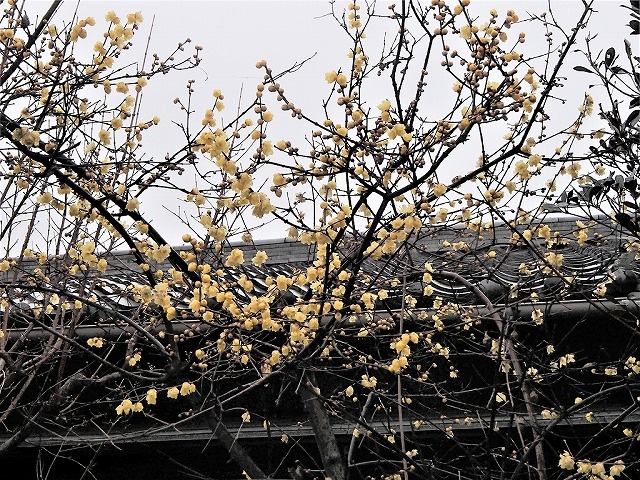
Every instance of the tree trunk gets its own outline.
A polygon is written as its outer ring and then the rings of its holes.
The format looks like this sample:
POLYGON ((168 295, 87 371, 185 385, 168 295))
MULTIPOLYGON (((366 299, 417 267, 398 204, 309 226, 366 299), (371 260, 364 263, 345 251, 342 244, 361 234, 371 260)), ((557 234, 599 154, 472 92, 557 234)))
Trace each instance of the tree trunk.
POLYGON ((307 372, 302 375, 304 375, 300 394, 304 402, 315 437, 324 468, 327 476, 332 480, 346 480, 346 471, 344 462, 339 449, 337 441, 332 429, 327 411, 320 398, 315 392, 317 383, 315 379, 315 375, 311 372, 307 372))

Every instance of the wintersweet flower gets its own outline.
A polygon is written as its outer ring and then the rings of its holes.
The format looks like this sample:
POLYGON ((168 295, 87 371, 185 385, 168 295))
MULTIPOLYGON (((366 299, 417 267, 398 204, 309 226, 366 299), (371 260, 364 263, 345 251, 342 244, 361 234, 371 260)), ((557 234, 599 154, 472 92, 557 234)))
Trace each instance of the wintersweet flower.
POLYGON ((542 158, 542 156, 538 154, 533 154, 529 156, 529 158, 528 162, 530 166, 536 166, 541 162, 542 158))
POLYGON ((123 124, 123 121, 121 117, 114 117, 111 121, 111 127, 115 130, 117 130, 121 128, 123 124))
POLYGON ((125 399, 116 407, 116 411, 117 415, 127 415, 131 413, 133 407, 133 403, 129 399, 125 399))
POLYGON ((250 198, 250 202, 253 206, 252 213, 255 217, 260 218, 269 213, 275 210, 275 207, 271 204, 269 199, 264 193, 258 192, 252 192, 250 198))
POLYGON ((577 465, 577 472, 583 474, 589 474, 591 471, 591 463, 588 461, 579 461, 577 465))
POLYGON ((38 144, 40 140, 40 133, 37 131, 32 131, 25 127, 21 127, 16 129, 12 133, 12 139, 18 141, 24 146, 29 148, 34 146, 38 144))
POLYGON ((167 393, 167 397, 171 399, 177 399, 179 395, 180 391, 177 387, 172 387, 168 389, 167 393))
POLYGON ((105 16, 105 20, 112 23, 117 24, 121 23, 119 18, 116 14, 115 11, 111 10, 105 16))
POLYGON ((153 405, 156 404, 157 398, 157 390, 155 389, 149 389, 146 395, 146 400, 149 405, 153 405))
POLYGON ((242 250, 236 248, 235 250, 234 248, 225 261, 225 265, 228 267, 236 267, 244 263, 244 254, 242 250))
POLYGON ((521 180, 526 180, 530 178, 531 174, 528 169, 529 167, 528 163, 527 163, 522 160, 518 160, 520 161, 516 162, 515 169, 515 173, 520 176, 521 180))
POLYGON ((133 367, 134 366, 140 361, 141 357, 140 353, 135 353, 134 355, 129 358, 128 362, 129 366, 133 367))
POLYGON ((262 144, 262 151, 265 156, 269 156, 273 154, 274 150, 273 151, 273 146, 271 141, 265 140, 262 144))
POLYGON ((535 324, 538 325, 542 325, 543 321, 543 312, 539 309, 537 309, 532 312, 531 317, 535 324))
POLYGON ((578 163, 573 162, 566 169, 566 171, 574 180, 578 178, 580 169, 581 169, 581 165, 578 163))
POLYGON ((559 459, 558 466, 563 469, 568 470, 573 470, 575 463, 573 458, 570 453, 565 450, 560 456, 559 459))
POLYGON ((438 183, 432 187, 434 195, 438 197, 442 196, 447 190, 447 186, 443 184, 438 183))
POLYGON ((143 16, 142 14, 139 10, 138 12, 127 14, 127 23, 130 24, 135 24, 135 25, 139 24, 143 22, 143 16))
POLYGON ((366 388, 375 388, 377 384, 377 380, 376 377, 370 377, 366 374, 361 376, 361 385, 366 388))
POLYGON ((196 392, 196 387, 194 384, 187 382, 183 382, 180 389, 180 395, 185 396, 196 392))
POLYGON ((110 145, 111 143, 111 138, 110 134, 107 130, 101 129, 98 135, 99 137, 100 143, 104 145, 110 145))
POLYGON ((325 74, 325 79, 327 82, 328 83, 334 83, 336 80, 338 76, 338 73, 335 71, 330 71, 325 74))
POLYGON ((472 27, 469 25, 463 25, 460 29, 460 37, 464 39, 468 39, 471 37, 472 31, 472 27))
POLYGON ((136 198, 135 197, 128 200, 125 207, 127 211, 133 211, 137 210, 140 204, 140 201, 136 198))
POLYGON ((614 476, 619 476, 625 468, 625 463, 621 460, 616 460, 616 461, 610 468, 610 475, 616 477, 614 476))
POLYGON ((205 113, 204 117, 201 122, 203 126, 208 126, 213 127, 216 125, 216 121, 214 117, 214 112, 210 109, 209 109, 205 111, 205 113))
POLYGON ((102 348, 104 343, 102 338, 96 337, 94 337, 87 340, 87 345, 91 347, 98 348, 102 348))
POLYGON ((605 473, 605 468, 603 463, 599 462, 594 464, 591 467, 591 474, 597 478, 603 478, 603 477, 605 473))
POLYGON ((277 350, 273 350, 269 359, 267 360, 270 365, 274 366, 279 363, 281 356, 280 352, 277 350))
POLYGON ((129 89, 128 85, 123 82, 118 82, 116 86, 116 90, 117 92, 125 94, 128 93, 129 89))
POLYGON ((547 409, 543 409, 541 413, 543 419, 548 419, 546 420, 552 419, 557 417, 557 413, 555 411, 547 409))
POLYGON ((98 260, 97 268, 101 273, 105 273, 107 269, 108 263, 105 258, 98 260))
POLYGON ((547 263, 548 264, 554 267, 558 267, 562 266, 564 258, 564 254, 557 254, 554 252, 549 252, 545 254, 545 259, 547 263))
POLYGON ((252 260, 252 264, 256 266, 259 266, 265 263, 268 258, 268 256, 266 252, 261 250, 257 252, 256 253, 252 260))
POLYGON ((42 204, 50 204, 53 199, 53 195, 49 192, 43 192, 42 194, 38 195, 36 199, 37 203, 42 204))
POLYGON ((253 183, 253 179, 248 173, 244 172, 237 178, 232 182, 231 187, 232 190, 239 193, 250 188, 253 183))

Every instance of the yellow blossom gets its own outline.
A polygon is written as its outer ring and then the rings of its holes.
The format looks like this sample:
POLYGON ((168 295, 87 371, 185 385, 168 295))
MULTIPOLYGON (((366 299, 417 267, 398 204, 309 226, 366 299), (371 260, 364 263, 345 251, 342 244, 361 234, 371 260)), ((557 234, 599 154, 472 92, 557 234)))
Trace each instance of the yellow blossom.
POLYGON ((173 399, 177 399, 179 395, 180 391, 177 387, 172 387, 168 389, 167 393, 167 397, 173 399))
POLYGON ((391 104, 389 100, 387 99, 380 103, 377 108, 382 112, 390 110, 391 106, 391 104))
POLYGON ((338 73, 335 71, 330 71, 325 74, 325 79, 327 82, 328 83, 334 83, 336 80, 338 76, 338 73))
POLYGON ((559 459, 558 466, 563 469, 568 470, 573 470, 575 463, 573 458, 569 452, 565 451, 560 455, 559 459))
POLYGON ((541 162, 542 158, 542 156, 537 154, 533 154, 529 156, 529 158, 528 162, 530 166, 536 166, 541 162))
POLYGON ((139 10, 138 12, 127 14, 127 23, 130 24, 137 24, 135 25, 142 23, 143 19, 142 13, 139 10))
POLYGON ((447 190, 447 186, 443 184, 438 183, 432 187, 434 195, 438 197, 442 196, 447 190))
POLYGON ((525 162, 521 160, 520 160, 516 162, 515 168, 515 172, 522 180, 526 180, 530 178, 531 174, 528 169, 529 167, 528 163, 525 162))
POLYGON ((619 476, 625 468, 624 462, 621 460, 616 460, 614 464, 610 467, 610 472, 609 472, 611 476, 619 476))
POLYGON ((537 309, 532 312, 531 317, 535 324, 538 325, 542 325, 544 320, 543 319, 543 312, 539 309, 537 309))
POLYGON ((38 195, 36 199, 37 203, 42 204, 48 204, 52 202, 53 198, 52 194, 49 192, 43 192, 42 194, 38 195))
POLYGON ((34 146, 38 144, 40 140, 40 133, 37 131, 32 131, 25 127, 21 127, 12 131, 12 139, 18 141, 24 146, 29 148, 34 146))
POLYGON ((236 267, 244 263, 244 254, 242 250, 236 248, 235 250, 234 248, 225 261, 225 265, 228 267, 236 267))
POLYGON ((140 353, 136 353, 131 357, 129 358, 128 362, 129 366, 134 366, 140 361, 141 357, 140 353))
POLYGON ((124 399, 116 409, 117 416, 118 415, 127 415, 132 412, 133 407, 133 403, 128 399, 124 399))
POLYGON ((99 137, 100 143, 104 145, 110 145, 111 143, 111 136, 109 132, 107 130, 101 129, 98 135, 99 137))
POLYGON ((137 198, 133 197, 127 201, 125 208, 129 211, 133 211, 138 209, 140 202, 137 198))
POLYGON ((121 117, 115 117, 110 121, 111 125, 114 130, 117 130, 121 128, 123 124, 123 121, 121 117))
POLYGON ((192 383, 187 382, 183 382, 183 383, 180 388, 180 395, 185 396, 196 392, 196 386, 192 383))
POLYGON ((121 23, 119 18, 113 10, 110 10, 105 16, 105 20, 112 23, 117 24, 121 23))
POLYGON ((102 348, 104 343, 103 339, 98 337, 94 337, 87 340, 87 345, 91 347, 98 348, 102 348))
POLYGON ((157 390, 155 389, 151 389, 147 391, 146 398, 147 403, 150 405, 156 404, 157 396, 157 390))
POLYGON ((568 167, 567 166, 565 171, 573 178, 571 179, 577 179, 579 175, 579 172, 582 166, 578 163, 574 162, 575 163, 571 163, 568 167))
POLYGON ((232 190, 239 193, 250 188, 253 183, 253 179, 248 173, 244 172, 240 176, 233 181, 231 185, 232 190))
POLYGON ((460 29, 460 37, 464 39, 468 39, 471 37, 472 31, 472 27, 469 25, 462 25, 460 29))
POLYGON ((122 82, 118 82, 116 85, 116 90, 117 92, 125 94, 128 93, 129 89, 128 85, 126 83, 122 82))

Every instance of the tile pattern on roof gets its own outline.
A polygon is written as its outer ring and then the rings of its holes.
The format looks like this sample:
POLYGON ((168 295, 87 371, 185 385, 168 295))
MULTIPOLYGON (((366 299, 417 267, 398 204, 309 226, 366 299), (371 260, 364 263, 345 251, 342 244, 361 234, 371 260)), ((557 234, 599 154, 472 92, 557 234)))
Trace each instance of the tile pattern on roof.
MULTIPOLYGON (((597 285, 610 279, 610 272, 627 272, 628 285, 620 291, 611 289, 619 297, 637 289, 637 263, 633 254, 619 253, 626 236, 614 227, 603 222, 591 226, 591 240, 585 245, 559 242, 549 249, 536 239, 531 240, 543 250, 529 248, 511 241, 512 232, 502 226, 483 236, 456 229, 439 229, 436 235, 421 231, 422 236, 413 240, 408 249, 404 247, 393 256, 384 256, 377 261, 363 260, 360 281, 362 289, 374 284, 389 291, 386 307, 397 308, 403 291, 421 299, 420 307, 432 301, 424 298, 422 276, 425 263, 430 262, 434 268, 433 295, 464 304, 477 304, 475 297, 466 287, 438 276, 440 270, 454 271, 478 286, 493 301, 504 301, 508 295, 514 298, 514 284, 520 296, 535 293, 542 299, 562 296, 563 300, 588 297, 597 285), (564 281, 554 272, 545 271, 541 256, 545 251, 563 255, 563 264, 556 270, 566 277, 564 281), (530 273, 522 275, 523 264, 530 273)), ((224 275, 218 279, 241 300, 248 301, 252 295, 264 295, 269 289, 269 282, 281 275, 290 278, 305 272, 314 260, 314 248, 298 241, 265 241, 251 245, 231 245, 244 251, 247 260, 258 250, 267 251, 268 259, 264 265, 255 266, 248 260, 240 267, 224 269, 224 275), (242 274, 254 284, 250 295, 237 284, 242 274)), ((148 281, 130 253, 114 253, 109 260, 109 270, 97 280, 64 276, 64 289, 70 294, 80 294, 89 282, 96 281, 94 292, 104 304, 123 311, 136 309, 139 305, 132 288, 135 284, 146 285, 148 281)), ((24 308, 31 308, 42 300, 42 293, 32 288, 14 284, 13 291, 24 308)), ((178 311, 189 312, 189 299, 187 289, 174 286, 169 291, 178 311)), ((551 226, 560 238, 572 238, 576 228, 575 219, 561 220, 551 226)), ((282 302, 291 303, 307 293, 307 287, 293 284, 283 295, 282 302)), ((223 266, 225 254, 231 249, 227 247, 221 254, 211 251, 203 253, 212 265, 223 266)), ((171 266, 167 263, 155 267, 166 271, 171 266)), ((22 270, 29 272, 33 269, 26 261, 22 270)), ((11 272, 6 272, 3 279, 7 283, 11 272)), ((347 242, 341 252, 350 250, 347 242)), ((343 261, 348 261, 348 255, 342 255, 343 261)))

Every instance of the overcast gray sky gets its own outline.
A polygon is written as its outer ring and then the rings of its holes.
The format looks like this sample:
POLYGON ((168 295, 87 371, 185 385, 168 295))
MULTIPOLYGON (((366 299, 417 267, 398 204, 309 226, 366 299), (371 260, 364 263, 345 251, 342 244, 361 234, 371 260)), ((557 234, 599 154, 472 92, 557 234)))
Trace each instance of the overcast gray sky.
MULTIPOLYGON (((257 60, 265 58, 275 71, 283 70, 294 63, 315 55, 303 68, 283 81, 288 95, 307 112, 321 112, 320 103, 329 92, 324 77, 326 71, 349 67, 346 55, 349 44, 345 34, 330 15, 331 8, 328 1, 183 1, 106 1, 83 0, 65 2, 55 17, 55 23, 60 24, 70 21, 76 8, 81 19, 91 14, 102 23, 106 11, 113 10, 120 16, 140 10, 145 19, 135 40, 137 48, 143 48, 152 25, 150 51, 167 54, 178 42, 188 37, 204 47, 202 64, 198 69, 154 81, 144 93, 145 111, 160 116, 166 129, 154 137, 158 143, 146 141, 145 147, 152 155, 162 155, 178 146, 171 143, 179 140, 176 130, 171 130, 170 120, 183 120, 172 101, 176 96, 184 97, 186 79, 194 78, 202 111, 210 107, 212 89, 218 88, 223 91, 229 115, 234 111, 242 88, 247 98, 253 97, 256 84, 262 80, 262 73, 254 67, 257 60)), ((599 10, 588 30, 600 35, 595 45, 605 49, 612 44, 621 51, 623 38, 628 37, 628 11, 619 7, 621 1, 598 0, 595 6, 599 10)), ((472 5, 483 18, 495 7, 502 15, 508 7, 516 9, 522 20, 527 12, 539 13, 547 9, 547 1, 515 2, 472 0, 472 5)), ((177 202, 165 196, 156 203, 143 200, 142 209, 173 231, 167 238, 177 243, 184 227, 174 224, 160 205, 173 209, 177 202)), ((580 12, 581 0, 552 0, 551 5, 562 24, 572 25, 580 12)), ((584 92, 590 79, 571 71, 571 64, 566 70, 573 92, 584 92)), ((283 124, 287 136, 301 145, 309 127, 297 127, 289 122, 283 124)), ((368 53, 372 59, 379 53, 375 47, 381 43, 383 32, 375 23, 367 34, 372 46, 368 53)), ((41 0, 27 0, 30 16, 34 10, 44 11, 48 3, 41 0)), ((284 237, 284 232, 270 230, 265 237, 284 237)), ((140 50, 127 57, 132 61, 142 59, 140 50)), ((370 101, 380 101, 389 96, 382 87, 378 98, 370 101)), ((389 1, 378 2, 380 10, 386 12, 389 1)), ((94 31, 90 30, 88 35, 100 35, 102 29, 96 26, 94 31)), ((346 6, 345 2, 336 4, 339 12, 346 6)), ((276 116, 280 108, 273 99, 276 116)), ((468 169, 476 159, 471 157, 468 169)), ((276 132, 274 140, 280 139, 276 132)), ((437 90, 433 97, 438 98, 437 90)))

